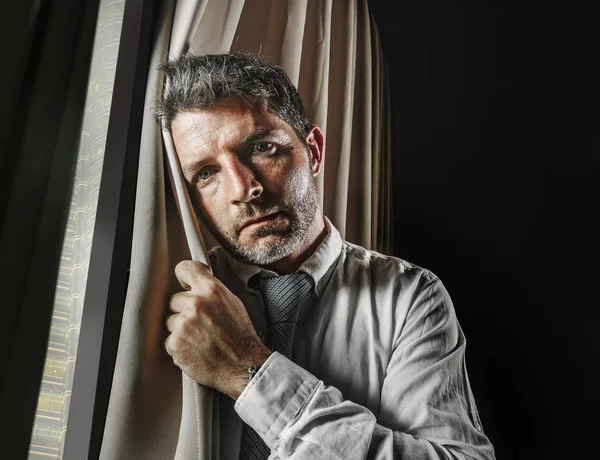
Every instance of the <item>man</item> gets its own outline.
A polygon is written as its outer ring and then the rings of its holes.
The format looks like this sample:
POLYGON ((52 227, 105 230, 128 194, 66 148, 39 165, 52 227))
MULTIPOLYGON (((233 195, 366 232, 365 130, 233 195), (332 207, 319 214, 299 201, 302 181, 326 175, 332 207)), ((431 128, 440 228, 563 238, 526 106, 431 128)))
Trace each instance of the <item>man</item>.
POLYGON ((219 391, 220 458, 343 459, 494 459, 493 448, 483 432, 468 381, 464 362, 465 341, 446 290, 435 275, 410 263, 347 243, 319 209, 315 180, 323 163, 324 136, 319 127, 309 124, 296 90, 282 70, 248 56, 221 55, 213 56, 184 56, 163 66, 167 83, 156 114, 164 129, 170 130, 196 212, 222 246, 210 252, 215 277, 200 263, 184 260, 175 270, 183 290, 171 298, 166 349, 178 366, 194 380, 219 391))

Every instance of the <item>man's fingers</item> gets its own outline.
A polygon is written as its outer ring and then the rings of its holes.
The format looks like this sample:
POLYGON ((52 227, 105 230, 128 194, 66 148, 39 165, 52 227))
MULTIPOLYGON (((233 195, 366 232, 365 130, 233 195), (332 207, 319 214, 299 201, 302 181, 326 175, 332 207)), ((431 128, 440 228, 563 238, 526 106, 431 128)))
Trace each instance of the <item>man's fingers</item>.
POLYGON ((174 313, 180 313, 189 307, 193 307, 198 300, 196 295, 188 291, 185 291, 174 294, 171 298, 169 302, 169 306, 170 310, 174 313))
POLYGON ((216 295, 218 296, 229 291, 210 271, 204 264, 194 261, 183 261, 178 264, 175 269, 175 273, 182 287, 188 291, 201 297, 211 298, 216 295))
POLYGON ((166 322, 166 326, 168 331, 172 333, 174 330, 177 324, 181 319, 179 314, 168 315, 166 322))
POLYGON ((183 289, 193 291, 198 287, 202 285, 203 281, 212 276, 208 268, 203 263, 196 261, 186 260, 177 264, 175 268, 175 274, 180 284, 183 289))
POLYGON ((172 356, 171 351, 170 353, 169 340, 171 338, 170 334, 165 340, 163 344, 166 352, 169 356, 172 356))

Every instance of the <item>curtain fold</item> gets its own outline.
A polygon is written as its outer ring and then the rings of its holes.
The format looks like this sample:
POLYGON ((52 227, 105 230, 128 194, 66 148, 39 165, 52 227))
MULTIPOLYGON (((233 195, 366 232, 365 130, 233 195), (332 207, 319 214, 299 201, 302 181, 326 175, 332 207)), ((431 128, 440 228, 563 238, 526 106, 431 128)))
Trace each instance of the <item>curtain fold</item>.
POLYGON ((153 107, 163 82, 157 67, 169 57, 178 55, 188 47, 189 32, 198 25, 199 17, 206 5, 199 1, 191 0, 182 2, 165 1, 150 65, 141 142, 130 276, 117 358, 100 458, 105 459, 178 459, 211 458, 212 391, 195 383, 176 368, 162 346, 166 336, 164 322, 169 295, 178 289, 173 275, 174 267, 180 260, 193 258, 208 263, 201 235, 193 214, 178 165, 174 160, 174 150, 169 135, 165 136, 164 142, 167 152, 167 166, 173 189, 173 194, 165 188, 165 163, 163 159, 163 138, 160 127, 154 122, 153 107))
MULTIPOLYGON (((324 212, 348 240, 372 249, 391 250, 391 232, 386 229, 391 222, 391 192, 383 175, 388 174, 390 154, 388 139, 389 124, 386 110, 383 60, 380 40, 366 0, 231 0, 221 3, 210 0, 190 45, 190 52, 197 54, 221 53, 230 51, 254 53, 284 69, 298 88, 310 120, 321 127, 326 135, 325 162, 317 183, 324 212)), ((207 241, 215 242, 207 235, 207 241)))
POLYGON ((164 459, 184 460, 218 458, 216 438, 228 435, 216 432, 218 411, 210 391, 181 374, 161 347, 165 337, 164 321, 169 296, 179 290, 172 270, 179 261, 191 258, 207 263, 204 247, 213 247, 215 241, 195 219, 169 133, 162 133, 153 119, 152 108, 163 81, 155 68, 169 56, 174 57, 187 50, 194 54, 212 54, 228 52, 252 52, 283 68, 298 87, 310 119, 326 133, 325 163, 318 184, 324 212, 349 240, 370 248, 386 249, 390 233, 381 227, 390 221, 391 195, 388 182, 378 177, 385 173, 390 156, 388 139, 381 51, 366 0, 191 0, 166 2, 152 60, 147 90, 146 112, 143 124, 130 279, 101 456, 105 460, 164 459), (174 193, 166 190, 167 175, 174 193))

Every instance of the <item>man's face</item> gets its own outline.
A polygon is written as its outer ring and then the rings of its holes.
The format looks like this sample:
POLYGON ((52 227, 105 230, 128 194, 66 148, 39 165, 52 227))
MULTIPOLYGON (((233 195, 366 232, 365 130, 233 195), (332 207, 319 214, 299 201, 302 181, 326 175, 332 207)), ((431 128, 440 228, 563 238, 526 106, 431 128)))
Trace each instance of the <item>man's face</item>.
POLYGON ((302 142, 288 124, 262 107, 252 107, 240 99, 233 98, 220 102, 216 107, 181 113, 175 119, 171 127, 174 142, 184 175, 197 211, 218 242, 235 257, 245 262, 263 265, 272 263, 296 251, 304 241, 319 212, 318 198, 314 176, 319 172, 322 159, 322 138, 319 130, 315 142, 315 126, 307 137, 307 143, 302 142))

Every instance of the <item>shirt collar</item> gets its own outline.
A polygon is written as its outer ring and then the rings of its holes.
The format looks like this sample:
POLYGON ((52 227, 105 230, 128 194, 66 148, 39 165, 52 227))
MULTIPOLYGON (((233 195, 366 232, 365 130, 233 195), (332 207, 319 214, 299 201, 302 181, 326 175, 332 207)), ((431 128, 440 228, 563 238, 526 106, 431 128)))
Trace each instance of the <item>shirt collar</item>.
MULTIPOLYGON (((327 234, 325 238, 310 257, 302 264, 298 270, 306 273, 313 278, 316 293, 320 296, 326 282, 325 276, 338 258, 342 248, 342 241, 340 233, 333 225, 327 217, 323 216, 327 234)), ((233 271, 248 289, 248 283, 251 277, 262 272, 264 276, 278 276, 277 273, 257 265, 247 264, 236 259, 227 253, 228 260, 233 271)))

